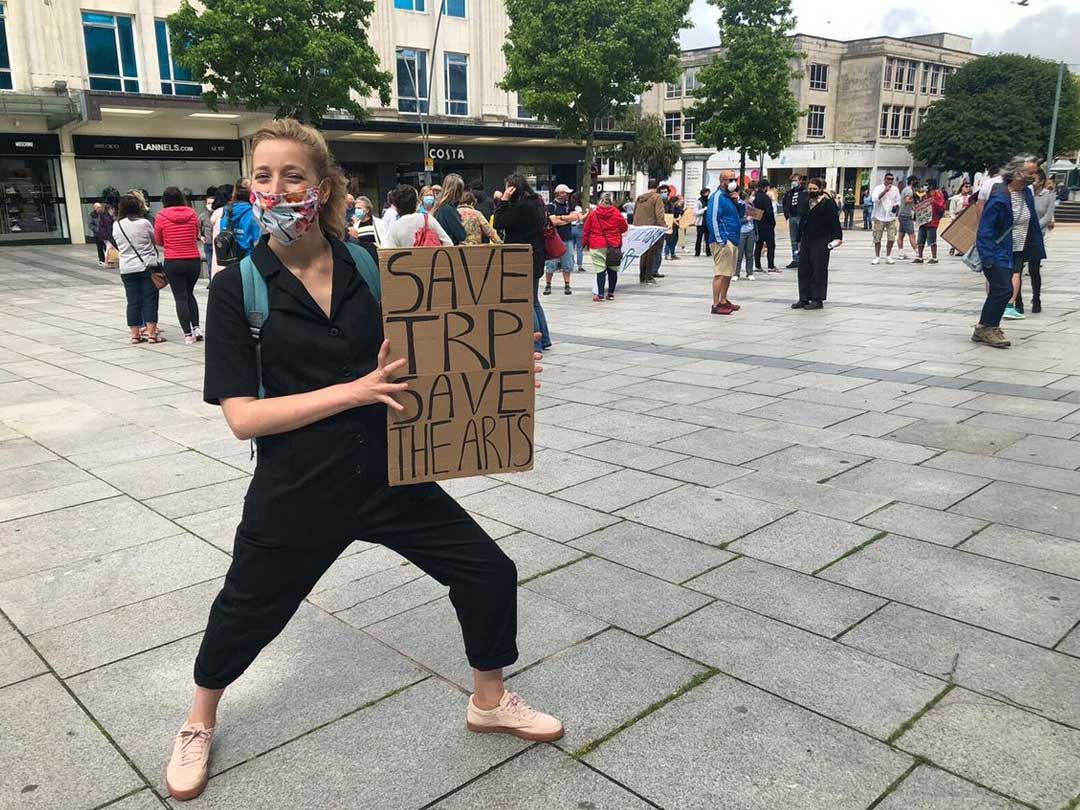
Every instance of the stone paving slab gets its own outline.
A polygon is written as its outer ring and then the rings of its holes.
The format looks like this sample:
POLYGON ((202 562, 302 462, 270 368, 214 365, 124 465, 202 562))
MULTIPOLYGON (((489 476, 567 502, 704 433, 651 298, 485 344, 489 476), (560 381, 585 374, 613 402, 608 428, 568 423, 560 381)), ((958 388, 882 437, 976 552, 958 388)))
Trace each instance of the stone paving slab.
POLYGON ((680 486, 680 481, 636 470, 624 469, 553 492, 558 497, 580 505, 605 511, 613 511, 630 505, 636 502, 680 486))
POLYGON ((1080 660, 1005 636, 902 605, 889 604, 843 636, 843 643, 930 675, 957 683, 969 689, 1022 706, 1027 710, 1080 728, 1080 660))
POLYGON ((15 635, 0 639, 0 688, 23 681, 48 671, 48 667, 29 645, 21 638, 15 635))
POLYGON ((965 551, 1009 562, 1080 580, 1080 542, 1022 530, 997 524, 993 524, 962 544, 961 548, 965 551))
POLYGON ((541 494, 513 486, 506 486, 482 492, 460 499, 461 505, 471 512, 476 512, 520 529, 529 531, 559 542, 565 542, 617 522, 617 518, 541 494))
POLYGON ((509 679, 510 688, 528 697, 531 702, 560 717, 573 718, 558 746, 570 752, 599 740, 654 704, 664 699, 706 671, 704 667, 661 647, 613 628, 557 654, 509 679), (579 685, 574 689, 565 688, 568 681, 579 685))
POLYGON ((54 677, 45 675, 0 690, 0 712, 10 744, 0 749, 0 801, 4 806, 21 810, 89 810, 142 787, 142 781, 54 677))
POLYGON ((710 599, 698 591, 689 590, 599 558, 588 558, 530 581, 525 587, 556 601, 638 635, 646 635, 709 603, 710 599))
POLYGON ((932 766, 922 765, 904 779, 898 788, 877 805, 877 810, 1022 810, 1022 806, 1017 803, 932 766))
POLYGON ((519 582, 532 578, 575 561, 583 557, 587 553, 527 532, 517 532, 498 541, 499 546, 514 562, 517 568, 519 582))
MULTIPOLYGON (((221 772, 424 677, 423 673, 400 655, 312 606, 302 606, 286 629, 231 688, 219 711, 211 773, 221 772)), ((201 638, 194 637, 169 644, 69 679, 68 684, 80 700, 159 790, 163 788, 164 770, 173 737, 183 721, 193 696, 192 667, 201 638), (140 689, 117 689, 120 684, 141 684, 140 689)))
POLYGON ((860 524, 888 532, 948 546, 958 545, 985 526, 985 521, 968 518, 937 510, 905 503, 894 503, 861 519, 860 524))
POLYGON ((952 451, 943 454, 927 461, 924 466, 947 470, 967 472, 978 470, 981 475, 993 478, 998 482, 1002 481, 1072 494, 1080 494, 1080 473, 1028 462, 998 457, 980 456, 952 451))
POLYGON ((1027 436, 998 452, 998 456, 1071 470, 1080 469, 1080 442, 1041 436, 1027 436))
POLYGON ((775 441, 766 437, 753 434, 741 434, 729 430, 705 429, 680 438, 664 442, 660 446, 667 450, 729 464, 738 465, 783 449, 788 443, 775 441))
POLYGON ((429 679, 366 709, 356 712, 214 778, 205 796, 181 806, 219 810, 320 810, 331 807, 353 807, 360 796, 366 806, 389 810, 409 810, 426 805, 520 751, 527 743, 508 736, 469 734, 463 721, 467 698, 439 679, 429 679))
POLYGON ((1063 808, 1080 794, 1080 730, 1062 726, 996 700, 957 687, 936 705, 897 741, 898 746, 973 781, 1046 810, 1063 808))
POLYGON ((821 573, 824 578, 995 631, 1047 646, 1054 644, 1080 619, 1080 582, 1010 565, 976 555, 890 534, 821 573))
POLYGON ((876 536, 877 531, 849 523, 804 512, 796 512, 758 530, 727 546, 728 550, 777 564, 804 573, 813 573, 876 536))
POLYGON ((719 489, 744 495, 787 507, 848 521, 853 521, 889 503, 891 499, 873 494, 858 492, 840 487, 812 482, 764 472, 758 472, 720 485, 719 489))
POLYGON ((734 606, 716 603, 664 629, 651 638, 659 644, 717 668, 726 673, 884 741, 944 689, 945 683, 816 635, 734 606))
POLYGON ((681 583, 710 569, 734 559, 735 555, 698 542, 691 541, 650 527, 627 521, 619 523, 571 542, 571 546, 673 583, 681 583))
POLYGON ((1080 496, 998 481, 952 507, 950 511, 977 518, 1080 541, 1080 496))
POLYGON ((945 509, 989 483, 988 479, 930 469, 883 460, 873 460, 866 464, 830 479, 830 484, 855 491, 886 496, 923 506, 939 509, 945 509))
POLYGON ((722 674, 717 676, 629 728, 587 756, 585 761, 660 806, 682 810, 774 810, 779 807, 797 806, 802 810, 863 810, 911 765, 911 759, 865 736, 722 674))

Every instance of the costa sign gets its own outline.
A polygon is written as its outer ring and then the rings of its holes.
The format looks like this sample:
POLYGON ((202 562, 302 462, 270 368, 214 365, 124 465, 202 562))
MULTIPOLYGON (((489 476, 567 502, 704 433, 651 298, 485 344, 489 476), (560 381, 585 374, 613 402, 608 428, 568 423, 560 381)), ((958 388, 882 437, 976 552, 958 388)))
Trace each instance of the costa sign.
POLYGON ((428 156, 433 160, 460 160, 462 161, 466 159, 465 153, 463 149, 458 147, 430 147, 428 150, 428 156))

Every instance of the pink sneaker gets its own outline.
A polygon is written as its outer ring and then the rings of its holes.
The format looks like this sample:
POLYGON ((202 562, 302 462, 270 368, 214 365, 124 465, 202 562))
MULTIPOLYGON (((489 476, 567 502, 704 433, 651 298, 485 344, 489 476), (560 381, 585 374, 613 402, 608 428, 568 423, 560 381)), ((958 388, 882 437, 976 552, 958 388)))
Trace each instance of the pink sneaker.
POLYGON ((207 729, 200 723, 183 725, 175 738, 173 751, 166 771, 166 784, 170 795, 177 800, 188 800, 196 798, 204 791, 208 781, 208 766, 212 739, 215 729, 207 729))
POLYGON ((505 691, 498 706, 490 710, 479 709, 470 696, 467 713, 467 726, 470 731, 481 733, 506 733, 526 740, 548 742, 562 738, 564 731, 562 723, 555 717, 532 709, 515 693, 505 691))

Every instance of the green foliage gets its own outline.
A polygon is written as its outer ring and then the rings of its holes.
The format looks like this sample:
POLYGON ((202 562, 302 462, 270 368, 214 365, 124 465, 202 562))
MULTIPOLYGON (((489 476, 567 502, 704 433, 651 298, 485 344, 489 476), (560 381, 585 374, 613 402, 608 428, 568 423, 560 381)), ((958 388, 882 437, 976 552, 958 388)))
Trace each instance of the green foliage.
POLYGON ((504 48, 508 68, 501 87, 518 93, 521 103, 541 118, 559 127, 564 136, 584 141, 593 135, 595 120, 623 109, 651 84, 675 79, 678 71, 679 32, 686 24, 691 0, 505 0, 510 26, 504 48))
POLYGON ((681 147, 679 143, 665 137, 662 120, 657 116, 643 116, 632 121, 633 140, 623 145, 615 156, 628 173, 641 172, 652 178, 666 178, 671 175, 681 155, 681 147))
MULTIPOLYGON (((943 99, 931 106, 912 143, 912 155, 928 164, 955 170, 977 171, 989 166, 1000 165, 1019 152, 1043 156, 1048 146, 1058 68, 1056 63, 1028 56, 1001 54, 980 57, 963 66, 949 78, 943 99)), ((1080 149, 1080 89, 1075 78, 1067 71, 1063 83, 1055 149, 1060 154, 1080 149)))
POLYGON ((743 149, 755 159, 762 154, 776 155, 791 142, 800 113, 790 83, 801 74, 790 64, 800 56, 793 48, 789 35, 795 23, 790 0, 709 0, 720 8, 720 37, 725 52, 698 73, 699 86, 694 94, 700 101, 696 108, 696 142, 719 149, 743 149))
POLYGON ((203 96, 211 110, 221 101, 250 108, 274 108, 278 117, 294 117, 306 121, 317 121, 331 108, 343 109, 362 119, 367 112, 351 95, 366 97, 376 92, 384 106, 390 103, 390 74, 379 69, 379 60, 368 39, 367 24, 374 8, 374 0, 203 0, 201 13, 185 0, 178 11, 168 17, 175 61, 192 72, 194 79, 212 87, 203 96))

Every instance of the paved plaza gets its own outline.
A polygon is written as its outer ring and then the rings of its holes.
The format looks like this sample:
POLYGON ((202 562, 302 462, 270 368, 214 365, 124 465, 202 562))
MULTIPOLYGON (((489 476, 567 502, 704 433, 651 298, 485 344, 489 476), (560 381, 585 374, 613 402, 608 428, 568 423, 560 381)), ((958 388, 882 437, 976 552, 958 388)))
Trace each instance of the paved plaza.
MULTIPOLYGON (((983 296, 981 279, 945 256, 939 265, 870 266, 870 235, 857 230, 835 255, 826 310, 794 312, 795 272, 733 284, 736 316, 709 315, 710 262, 684 253, 655 289, 624 277, 613 303, 591 303, 585 274, 574 275, 575 293, 543 298, 554 336, 538 401, 535 471, 446 484, 518 564, 521 654, 508 684, 567 724, 563 741, 544 745, 465 731, 468 665, 445 589, 384 548, 358 542, 321 580, 293 621, 224 698, 208 791, 188 806, 196 810, 1015 810, 1075 810, 1080 801, 1080 231, 1060 227, 1050 238, 1042 314, 1003 326, 1014 348, 998 351, 969 341, 983 296)), ((164 807, 164 767, 192 690, 191 667, 211 601, 221 584, 253 463, 216 408, 201 403, 203 348, 183 346, 167 291, 160 306, 168 344, 128 346, 120 280, 95 265, 92 247, 0 249, 0 718, 0 810, 147 810, 164 807)))

